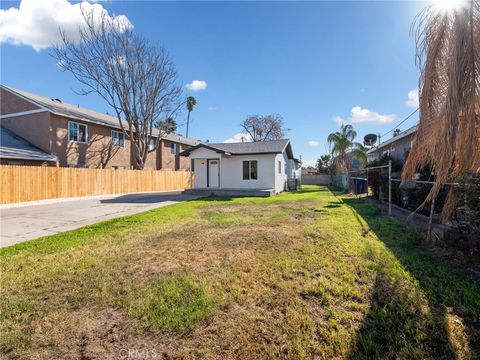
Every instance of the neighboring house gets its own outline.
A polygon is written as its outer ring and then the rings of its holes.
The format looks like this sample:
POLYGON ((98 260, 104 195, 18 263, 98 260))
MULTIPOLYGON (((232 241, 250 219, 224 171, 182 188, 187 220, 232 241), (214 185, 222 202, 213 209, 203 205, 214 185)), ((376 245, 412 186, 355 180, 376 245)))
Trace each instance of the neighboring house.
POLYGON ((4 165, 8 164, 13 165, 49 165, 54 164, 58 161, 56 157, 45 152, 30 143, 24 139, 16 135, 12 132, 4 127, 0 126, 0 164, 4 165))
MULTIPOLYGON (((0 119, 2 126, 35 146, 44 152, 56 157, 58 166, 67 167, 113 168, 133 168, 133 148, 121 130, 116 117, 62 102, 58 99, 51 99, 0 85, 0 119)), ((179 153, 189 147, 196 145, 201 142, 178 135, 167 135, 161 140, 158 148, 149 154, 145 165, 146 169, 155 169, 188 170, 190 165, 188 159, 180 158, 179 153)))
POLYGON ((314 167, 310 166, 306 167, 302 167, 301 171, 302 175, 314 175, 319 173, 318 169, 314 167))
POLYGON ((271 141, 234 143, 202 143, 183 151, 180 155, 190 157, 192 164, 191 168, 194 173, 193 190, 207 190, 215 194, 215 190, 226 190, 243 191, 265 191, 268 195, 280 193, 299 184, 301 177, 301 163, 294 156, 289 139, 271 141))
POLYGON ((378 159, 384 155, 390 155, 392 158, 404 163, 406 159, 407 154, 410 149, 417 130, 417 126, 414 126, 402 132, 396 132, 392 138, 367 151, 367 158, 368 162, 378 159))

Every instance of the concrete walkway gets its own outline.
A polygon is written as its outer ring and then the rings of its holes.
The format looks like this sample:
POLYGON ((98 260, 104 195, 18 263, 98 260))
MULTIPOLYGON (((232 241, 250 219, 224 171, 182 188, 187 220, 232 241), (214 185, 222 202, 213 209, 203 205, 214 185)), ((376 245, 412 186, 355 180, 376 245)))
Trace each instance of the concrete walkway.
POLYGON ((152 209, 198 198, 199 196, 181 194, 178 190, 177 192, 145 193, 89 199, 79 199, 46 204, 40 204, 9 208, 0 210, 0 247, 8 246, 25 241, 70 230, 114 218, 142 212, 152 209))

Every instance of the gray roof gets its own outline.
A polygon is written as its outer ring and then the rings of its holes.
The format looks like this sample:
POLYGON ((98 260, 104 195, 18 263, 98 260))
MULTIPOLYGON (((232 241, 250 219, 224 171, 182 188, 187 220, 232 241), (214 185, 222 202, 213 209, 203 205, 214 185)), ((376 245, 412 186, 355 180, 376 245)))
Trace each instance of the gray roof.
POLYGON ((195 149, 202 147, 223 153, 234 155, 263 154, 282 153, 285 149, 289 158, 293 159, 293 153, 289 139, 282 139, 280 140, 253 142, 227 143, 203 143, 187 149, 179 154, 183 156, 187 156, 195 149))
POLYGON ((399 135, 395 136, 367 151, 367 155, 375 152, 379 150, 408 136, 413 134, 417 131, 418 125, 416 125, 400 133, 399 135))
MULTIPOLYGON (((114 128, 120 129, 120 126, 117 117, 85 108, 63 102, 27 92, 3 85, 0 85, 1 87, 22 97, 55 114, 102 125, 114 128)), ((201 142, 199 141, 176 134, 171 134, 163 137, 163 138, 171 141, 183 143, 189 145, 195 145, 201 142)), ((158 135, 158 132, 154 131, 154 135, 158 135)), ((126 127, 128 125, 124 122, 126 127)))
POLYGON ((57 160, 56 156, 47 153, 5 128, 0 126, 0 158, 11 159, 31 160, 48 161, 55 161, 57 160))

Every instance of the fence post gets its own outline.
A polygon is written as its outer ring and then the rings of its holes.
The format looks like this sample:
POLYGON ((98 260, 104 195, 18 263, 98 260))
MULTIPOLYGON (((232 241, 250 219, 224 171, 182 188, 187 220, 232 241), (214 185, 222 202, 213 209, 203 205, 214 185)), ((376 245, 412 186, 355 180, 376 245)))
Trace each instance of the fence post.
POLYGON ((368 166, 366 169, 366 197, 367 199, 369 194, 368 179, 368 166))
POLYGON ((391 160, 389 160, 388 167, 388 183, 389 181, 388 188, 388 216, 391 216, 391 186, 392 188, 391 183, 392 164, 391 160))

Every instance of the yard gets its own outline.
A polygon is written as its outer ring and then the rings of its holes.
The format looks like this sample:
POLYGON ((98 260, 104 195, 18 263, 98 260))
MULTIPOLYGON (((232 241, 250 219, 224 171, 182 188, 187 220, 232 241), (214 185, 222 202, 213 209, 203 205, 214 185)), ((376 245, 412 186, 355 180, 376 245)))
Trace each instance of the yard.
POLYGON ((286 193, 274 198, 218 199, 212 198, 186 202, 114 220, 2 249, 1 318, 0 332, 2 353, 9 358, 66 358, 79 359, 130 358, 319 358, 480 358, 480 286, 426 255, 418 243, 418 234, 379 215, 377 209, 353 198, 336 194, 327 189, 310 186, 293 193, 286 193))

